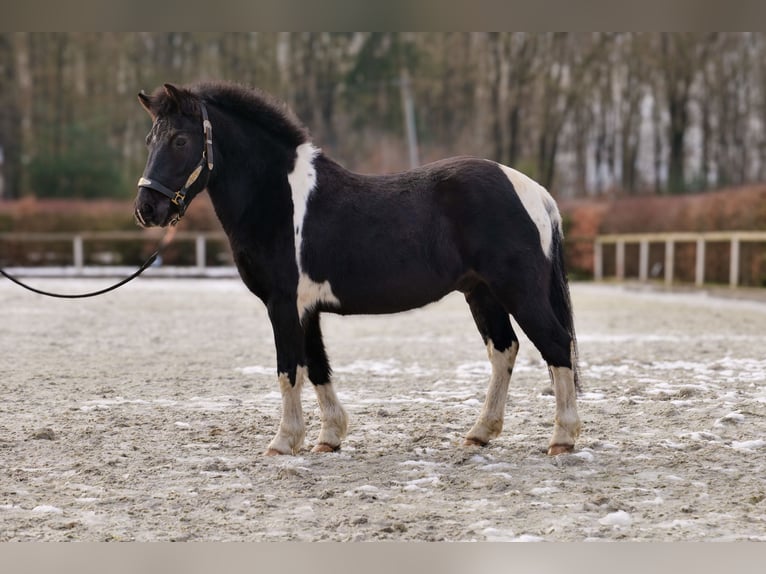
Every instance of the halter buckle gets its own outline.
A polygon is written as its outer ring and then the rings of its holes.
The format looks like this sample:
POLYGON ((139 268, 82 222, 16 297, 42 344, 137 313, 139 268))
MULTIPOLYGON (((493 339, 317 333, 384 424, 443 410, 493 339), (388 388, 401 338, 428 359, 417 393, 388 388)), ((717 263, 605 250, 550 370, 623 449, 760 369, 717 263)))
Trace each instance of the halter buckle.
POLYGON ((182 210, 185 202, 185 189, 175 191, 175 196, 171 198, 171 202, 182 210))

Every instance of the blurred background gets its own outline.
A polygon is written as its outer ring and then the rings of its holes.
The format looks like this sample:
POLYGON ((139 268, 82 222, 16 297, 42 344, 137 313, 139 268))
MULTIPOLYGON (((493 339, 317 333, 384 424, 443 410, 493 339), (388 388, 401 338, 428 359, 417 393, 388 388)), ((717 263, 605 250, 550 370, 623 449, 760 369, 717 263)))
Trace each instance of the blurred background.
MULTIPOLYGON (((315 144, 350 169, 367 173, 391 172, 451 155, 479 155, 515 167, 542 182, 561 203, 569 238, 580 246, 571 249, 570 266, 580 276, 594 275, 593 239, 600 234, 662 232, 758 231, 766 229, 766 38, 762 33, 366 33, 169 33, 0 33, 0 232, 133 230, 130 203, 147 156, 143 140, 151 122, 135 100, 138 90, 150 91, 165 82, 182 83, 223 78, 262 88, 286 101, 311 131, 315 144)), ((763 242, 749 241, 739 251, 738 284, 766 285, 763 242)), ((704 256, 710 260, 706 280, 730 280, 732 247, 710 245, 704 256)), ((187 230, 218 230, 209 202, 199 201, 184 222, 187 230)), ((674 271, 693 275, 695 249, 679 247, 674 271)), ((668 263, 658 247, 649 245, 647 265, 659 274, 668 263)), ((621 272, 639 274, 640 254, 629 249, 621 272)), ((26 248, 6 244, 0 262, 17 262, 26 248)), ((608 250, 603 255, 608 275, 610 261, 621 264, 608 250)))

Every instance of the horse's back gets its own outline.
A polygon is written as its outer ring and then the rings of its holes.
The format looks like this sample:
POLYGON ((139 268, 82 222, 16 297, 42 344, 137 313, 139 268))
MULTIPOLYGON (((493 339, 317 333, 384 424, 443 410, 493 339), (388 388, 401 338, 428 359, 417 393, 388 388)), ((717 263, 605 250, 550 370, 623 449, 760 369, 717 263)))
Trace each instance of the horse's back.
POLYGON ((553 240, 553 232, 561 232, 561 219, 555 201, 545 188, 533 179, 514 169, 492 161, 469 157, 460 157, 432 164, 438 183, 434 191, 435 200, 449 216, 461 241, 472 255, 481 256, 494 253, 506 257, 520 252, 530 254, 530 245, 540 245, 539 253, 549 259, 553 240))

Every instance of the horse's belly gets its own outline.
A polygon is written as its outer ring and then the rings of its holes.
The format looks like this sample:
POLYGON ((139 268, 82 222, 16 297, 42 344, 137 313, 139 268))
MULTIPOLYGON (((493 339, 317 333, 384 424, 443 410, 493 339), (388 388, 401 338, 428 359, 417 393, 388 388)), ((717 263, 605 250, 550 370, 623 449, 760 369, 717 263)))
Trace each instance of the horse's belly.
POLYGON ((456 289, 455 281, 443 278, 434 278, 412 277, 408 280, 402 277, 378 278, 370 277, 365 280, 357 281, 355 285, 348 284, 343 280, 336 290, 340 302, 335 311, 341 314, 377 314, 394 313, 418 308, 438 300, 450 292, 456 289))

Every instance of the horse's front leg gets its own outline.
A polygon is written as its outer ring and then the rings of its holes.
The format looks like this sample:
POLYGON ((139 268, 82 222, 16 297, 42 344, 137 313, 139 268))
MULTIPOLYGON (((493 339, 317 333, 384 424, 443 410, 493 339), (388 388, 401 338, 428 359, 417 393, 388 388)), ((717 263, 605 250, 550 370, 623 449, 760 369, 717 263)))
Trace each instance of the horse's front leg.
POLYGON ((280 425, 276 435, 265 452, 266 456, 296 454, 302 446, 305 435, 305 425, 301 403, 301 392, 306 373, 305 345, 303 332, 298 317, 295 301, 288 298, 270 300, 267 305, 270 319, 273 327, 276 348, 278 380, 282 397, 282 409, 280 425))
POLYGON ((312 452, 334 452, 340 449, 341 441, 346 435, 348 424, 348 415, 336 396, 331 379, 331 370, 322 339, 320 324, 319 313, 315 312, 306 316, 303 322, 304 326, 306 346, 305 345, 309 378, 314 385, 318 400, 321 414, 321 427, 317 443, 313 448, 312 452))

